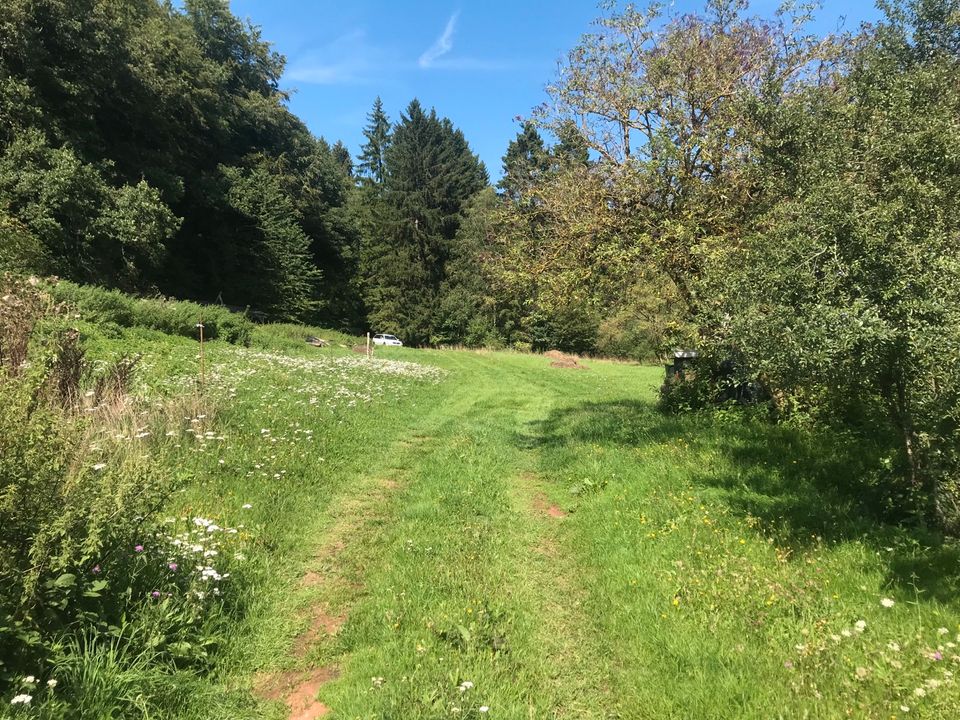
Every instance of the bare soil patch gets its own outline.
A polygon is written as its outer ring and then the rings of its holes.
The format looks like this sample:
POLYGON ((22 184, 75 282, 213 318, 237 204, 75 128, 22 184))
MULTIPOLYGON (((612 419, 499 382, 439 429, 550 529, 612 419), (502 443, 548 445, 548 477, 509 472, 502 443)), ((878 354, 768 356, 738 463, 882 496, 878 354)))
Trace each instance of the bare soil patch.
POLYGON ((313 555, 314 559, 328 561, 333 560, 346 549, 346 542, 342 539, 338 539, 320 549, 313 555))
POLYGON ((296 638, 293 647, 293 655, 298 658, 304 657, 309 651, 322 637, 336 635, 346 621, 346 616, 342 614, 332 614, 323 605, 314 605, 311 609, 310 621, 307 629, 296 638))
POLYGON ((319 573, 312 571, 307 571, 302 577, 300 583, 302 587, 315 587, 323 583, 323 576, 319 573))
MULTIPOLYGON (((314 551, 312 567, 300 577, 300 587, 308 589, 321 588, 318 594, 322 597, 327 594, 325 586, 360 590, 362 586, 349 578, 344 572, 342 555, 345 551, 349 540, 358 526, 372 521, 382 509, 383 500, 402 485, 402 478, 371 476, 366 478, 368 492, 360 496, 343 498, 330 512, 335 520, 326 537, 326 541, 314 551)), ((254 693, 265 699, 286 702, 290 720, 314 720, 325 717, 332 712, 331 708, 315 698, 321 686, 337 677, 338 671, 333 666, 308 670, 294 670, 263 675, 255 682, 254 693)), ((302 663, 313 648, 322 644, 324 639, 337 634, 347 620, 347 612, 334 613, 323 600, 318 599, 304 612, 309 621, 307 627, 294 641, 290 656, 302 663)), ((429 440, 429 436, 414 435, 408 444, 413 446, 429 440)), ((366 353, 366 346, 355 346, 354 351, 366 353)))
POLYGON ((290 671, 264 676, 255 685, 254 693, 265 699, 275 701, 283 700, 287 704, 290 720, 316 720, 329 714, 331 709, 315 698, 322 685, 335 679, 338 675, 336 668, 318 668, 308 671, 290 671))
POLYGON ((556 519, 561 519, 566 518, 568 514, 558 506, 549 502, 546 496, 542 493, 538 493, 533 500, 534 509, 538 512, 549 516, 556 519))

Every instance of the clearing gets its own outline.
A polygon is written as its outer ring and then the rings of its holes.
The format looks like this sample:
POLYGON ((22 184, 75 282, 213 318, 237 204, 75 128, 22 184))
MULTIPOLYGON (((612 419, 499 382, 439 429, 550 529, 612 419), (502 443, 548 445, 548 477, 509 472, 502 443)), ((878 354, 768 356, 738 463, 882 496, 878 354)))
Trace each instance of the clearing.
MULTIPOLYGON (((956 546, 881 522, 856 484, 868 455, 851 453, 829 439, 735 415, 670 417, 654 407, 662 369, 584 360, 588 372, 552 366, 547 356, 378 348, 373 362, 338 347, 318 349, 262 333, 261 350, 209 344, 209 392, 220 400, 209 428, 183 443, 181 460, 205 480, 185 493, 184 508, 241 529, 256 586, 220 660, 214 682, 231 692, 251 692, 261 700, 251 717, 338 718, 588 718, 953 717, 958 703, 958 556, 956 546)), ((140 341, 155 387, 167 392, 191 372, 196 344, 157 336, 140 341)))

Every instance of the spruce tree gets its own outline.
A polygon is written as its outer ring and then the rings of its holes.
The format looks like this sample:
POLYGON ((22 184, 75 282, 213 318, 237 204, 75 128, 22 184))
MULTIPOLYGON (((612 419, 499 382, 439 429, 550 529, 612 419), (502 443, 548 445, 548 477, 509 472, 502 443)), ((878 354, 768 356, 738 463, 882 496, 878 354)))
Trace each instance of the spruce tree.
POLYGON ((572 121, 568 121, 561 124, 557 132, 559 143, 551 149, 551 153, 559 169, 589 165, 589 151, 584 137, 572 121))
POLYGON ((348 177, 352 177, 354 169, 353 165, 353 161, 348 150, 342 141, 338 140, 331 149, 332 156, 337 166, 343 174, 348 177))
POLYGON ((375 101, 371 113, 367 116, 368 124, 364 131, 367 141, 361 148, 361 153, 358 157, 357 171, 364 174, 378 184, 382 184, 384 180, 385 155, 390 143, 390 124, 389 119, 383 109, 381 98, 378 96, 375 101))
POLYGON ((461 133, 446 119, 440 119, 433 109, 428 114, 415 99, 410 104, 394 130, 391 144, 385 155, 382 205, 365 252, 366 298, 373 330, 396 332, 409 344, 424 344, 434 340, 441 288, 445 280, 453 243, 468 200, 487 184, 487 172, 461 133))
POLYGON ((549 171, 551 163, 550 156, 538 131, 532 123, 526 121, 515 139, 511 141, 503 158, 503 177, 497 187, 510 199, 518 201, 549 171))

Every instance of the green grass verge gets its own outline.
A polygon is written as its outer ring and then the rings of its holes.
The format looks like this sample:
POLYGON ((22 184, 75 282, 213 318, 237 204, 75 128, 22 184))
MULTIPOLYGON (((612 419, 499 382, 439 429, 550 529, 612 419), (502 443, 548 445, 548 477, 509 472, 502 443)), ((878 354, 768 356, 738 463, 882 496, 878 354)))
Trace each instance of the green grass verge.
MULTIPOLYGON (((191 697, 160 699, 164 718, 286 717, 283 698, 298 687, 338 718, 587 718, 954 717, 960 696, 952 673, 960 671, 958 547, 921 531, 885 525, 860 479, 872 460, 868 450, 731 415, 664 417, 653 405, 661 370, 593 361, 586 370, 551 369, 546 358, 516 354, 378 349, 373 364, 347 349, 355 339, 293 326, 256 328, 250 350, 215 341, 205 346, 205 391, 216 408, 202 428, 185 426, 163 455, 171 470, 195 478, 169 510, 185 518, 200 516, 239 530, 245 566, 236 613, 216 650, 216 668, 191 697), (307 333, 330 339, 334 346, 317 350, 302 342, 307 333)), ((193 391, 199 381, 198 343, 138 328, 108 336, 87 327, 90 351, 102 358, 133 352, 144 354, 138 394, 144 402, 193 391)))

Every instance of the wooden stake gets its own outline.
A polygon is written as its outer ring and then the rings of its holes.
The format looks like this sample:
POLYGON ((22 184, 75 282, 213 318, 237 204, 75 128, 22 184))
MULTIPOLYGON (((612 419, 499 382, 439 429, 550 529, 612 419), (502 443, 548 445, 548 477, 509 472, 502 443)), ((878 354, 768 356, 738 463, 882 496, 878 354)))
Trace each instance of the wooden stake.
POLYGON ((366 352, 368 360, 371 356, 371 336, 369 331, 366 335, 366 352))
POLYGON ((200 353, 199 357, 200 361, 200 383, 202 389, 205 382, 204 352, 203 343, 204 345, 204 335, 203 333, 204 327, 201 316, 200 321, 196 326, 199 330, 200 353))

